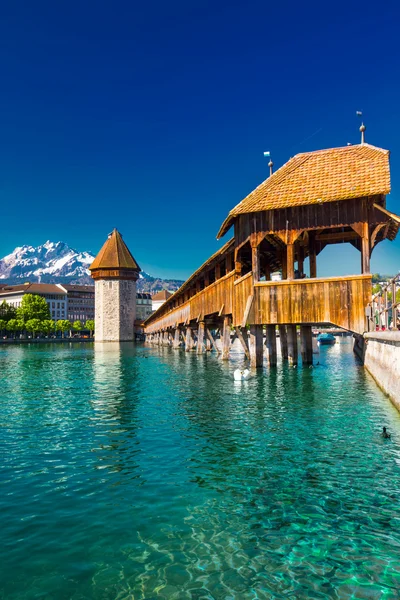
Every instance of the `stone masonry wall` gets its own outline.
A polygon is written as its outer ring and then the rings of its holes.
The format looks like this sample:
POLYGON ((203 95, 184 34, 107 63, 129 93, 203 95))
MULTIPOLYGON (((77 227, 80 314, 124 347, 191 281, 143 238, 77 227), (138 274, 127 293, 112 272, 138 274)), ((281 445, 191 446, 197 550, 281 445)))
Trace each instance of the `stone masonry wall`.
POLYGON ((95 285, 95 340, 100 342, 105 341, 132 341, 134 338, 134 324, 136 309, 136 282, 129 280, 96 280, 95 285))
POLYGON ((384 332, 373 332, 364 334, 364 362, 365 366, 385 393, 389 396, 394 405, 400 410, 400 331, 388 331, 384 332))

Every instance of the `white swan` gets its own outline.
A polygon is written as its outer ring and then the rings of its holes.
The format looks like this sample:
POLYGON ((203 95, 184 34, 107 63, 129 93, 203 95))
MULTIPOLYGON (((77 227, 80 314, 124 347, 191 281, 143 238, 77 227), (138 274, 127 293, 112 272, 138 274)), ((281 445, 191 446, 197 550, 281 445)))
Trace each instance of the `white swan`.
POLYGON ((245 370, 237 369, 234 372, 234 380, 238 381, 245 380, 249 379, 249 378, 251 374, 249 369, 243 369, 245 370))

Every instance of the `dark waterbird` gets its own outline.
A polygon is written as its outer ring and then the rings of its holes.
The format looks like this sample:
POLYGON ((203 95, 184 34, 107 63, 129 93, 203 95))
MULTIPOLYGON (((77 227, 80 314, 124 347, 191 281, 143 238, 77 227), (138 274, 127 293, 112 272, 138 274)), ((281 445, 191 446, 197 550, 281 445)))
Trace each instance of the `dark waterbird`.
POLYGON ((387 430, 385 426, 384 425, 382 433, 382 437, 386 439, 390 439, 391 438, 391 434, 387 432, 387 430))

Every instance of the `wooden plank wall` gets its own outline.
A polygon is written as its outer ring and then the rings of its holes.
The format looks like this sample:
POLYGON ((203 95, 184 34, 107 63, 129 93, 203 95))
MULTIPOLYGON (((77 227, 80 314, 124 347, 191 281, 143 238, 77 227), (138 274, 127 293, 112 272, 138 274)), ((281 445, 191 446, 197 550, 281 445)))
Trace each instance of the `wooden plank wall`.
POLYGON ((304 324, 329 323, 357 333, 364 333, 366 326, 365 309, 371 296, 372 275, 362 275, 357 276, 317 279, 305 279, 301 280, 255 283, 255 324, 304 324))
POLYGON ((234 282, 234 302, 233 323, 234 326, 242 326, 244 317, 247 325, 254 322, 254 297, 253 277, 253 273, 249 272, 234 282), (248 299, 253 295, 253 301, 248 299), (250 305, 250 300, 252 305, 249 308, 248 302, 250 305), (248 308, 247 316, 246 313, 246 308, 248 308))

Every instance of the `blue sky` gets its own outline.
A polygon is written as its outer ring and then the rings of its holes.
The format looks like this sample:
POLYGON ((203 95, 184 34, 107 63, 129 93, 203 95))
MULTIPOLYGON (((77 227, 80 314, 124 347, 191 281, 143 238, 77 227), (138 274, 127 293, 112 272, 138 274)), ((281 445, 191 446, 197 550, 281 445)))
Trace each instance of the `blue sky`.
MULTIPOLYGON (((379 5, 375 2, 209 2, 73 2, 3 2, 0 11, 0 199, 2 222, 0 241, 0 257, 10 252, 15 246, 61 240, 80 250, 98 251, 111 228, 118 227, 142 268, 155 275, 185 278, 225 241, 216 242, 217 230, 231 208, 267 176, 268 168, 262 152, 270 149, 276 168, 298 152, 359 142, 357 110, 365 112, 366 141, 391 150, 392 190, 387 206, 400 214, 400 119, 398 115, 400 87, 398 29, 400 8, 391 0, 379 5)), ((320 255, 320 275, 359 272, 359 253, 347 245, 328 249, 320 255)), ((373 254, 372 271, 394 272, 400 269, 400 241, 382 243, 373 254)))

